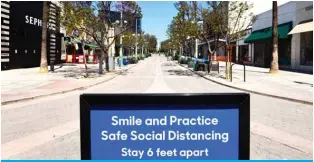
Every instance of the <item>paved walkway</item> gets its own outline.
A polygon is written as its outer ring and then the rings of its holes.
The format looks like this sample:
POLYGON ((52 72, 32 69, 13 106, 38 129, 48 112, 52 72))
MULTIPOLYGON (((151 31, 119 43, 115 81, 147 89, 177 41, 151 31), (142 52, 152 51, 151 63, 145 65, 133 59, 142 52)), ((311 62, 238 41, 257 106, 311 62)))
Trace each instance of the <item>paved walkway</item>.
MULTIPOLYGON (((220 85, 204 79, 195 73, 187 69, 167 60, 164 56, 159 56, 153 55, 151 58, 147 59, 121 75, 109 81, 87 89, 59 95, 14 104, 2 105, 1 110, 2 115, 1 124, 2 133, 1 140, 1 155, 2 159, 15 159, 56 160, 80 159, 80 125, 79 96, 83 93, 155 93, 163 92, 166 93, 236 93, 241 91, 220 85)), ((313 155, 313 106, 250 93, 250 113, 251 129, 250 140, 250 159, 255 160, 265 159, 278 160, 287 159, 291 160, 296 159, 312 159, 313 155)))
POLYGON ((88 77, 84 77, 86 73, 85 72, 84 64, 65 64, 61 65, 56 65, 54 73, 40 74, 38 72, 38 67, 34 68, 20 69, 16 69, 4 71, 1 71, 1 105, 19 101, 24 100, 32 99, 49 95, 54 94, 64 93, 85 88, 102 83, 111 79, 124 72, 123 71, 135 66, 135 64, 128 65, 121 68, 116 66, 116 68, 114 71, 100 75, 98 73, 98 64, 88 65, 88 71, 89 75, 88 77))
MULTIPOLYGON (((269 68, 263 68, 250 66, 246 66, 246 82, 244 82, 244 78, 243 65, 235 64, 233 67, 233 78, 232 82, 225 79, 225 62, 219 62, 220 72, 211 72, 209 75, 204 72, 197 72, 204 77, 215 82, 243 90, 259 93, 267 95, 280 97, 297 101, 309 103, 313 103, 313 75, 294 72, 282 71, 278 74, 269 74, 269 68)), ((187 68, 187 65, 181 65, 183 66, 187 68)))

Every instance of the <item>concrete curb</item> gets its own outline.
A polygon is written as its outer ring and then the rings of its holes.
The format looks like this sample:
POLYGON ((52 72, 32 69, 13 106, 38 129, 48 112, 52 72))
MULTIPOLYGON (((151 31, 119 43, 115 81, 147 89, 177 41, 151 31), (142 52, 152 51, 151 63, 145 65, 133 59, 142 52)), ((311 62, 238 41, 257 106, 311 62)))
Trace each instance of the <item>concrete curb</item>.
POLYGON ((6 105, 21 102, 28 101, 36 99, 43 98, 50 96, 59 94, 63 94, 79 90, 84 90, 91 87, 98 85, 111 80, 119 76, 125 72, 131 69, 137 65, 139 64, 135 64, 130 67, 126 69, 119 72, 117 73, 119 74, 114 75, 111 77, 105 80, 98 82, 94 83, 96 84, 92 84, 85 86, 76 88, 68 90, 67 90, 45 94, 36 96, 25 98, 13 100, 1 102, 1 105, 6 105))
POLYGON ((183 67, 191 71, 205 79, 215 83, 221 85, 231 88, 247 92, 260 95, 270 97, 276 98, 289 101, 303 104, 312 105, 313 105, 313 102, 309 101, 303 100, 292 98, 285 97, 281 96, 274 95, 266 93, 264 93, 256 91, 245 89, 234 86, 229 85, 227 84, 221 83, 212 79, 206 77, 193 70, 183 66, 180 64, 176 62, 173 63, 175 63, 182 67, 183 67))

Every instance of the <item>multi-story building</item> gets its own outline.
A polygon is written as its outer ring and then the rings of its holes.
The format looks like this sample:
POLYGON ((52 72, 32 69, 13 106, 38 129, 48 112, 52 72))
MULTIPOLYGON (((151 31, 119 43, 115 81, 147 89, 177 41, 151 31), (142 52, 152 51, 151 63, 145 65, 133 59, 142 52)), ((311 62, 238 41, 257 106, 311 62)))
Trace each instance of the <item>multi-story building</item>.
MULTIPOLYGON (((1 1, 1 57, 2 69, 12 68, 35 67, 40 65, 42 32, 43 2, 37 1, 30 2, 16 1, 1 1)), ((56 64, 60 63, 61 59, 61 39, 63 35, 60 31, 59 14, 60 14, 58 4, 49 2, 49 11, 50 9, 47 37, 47 47, 48 65, 52 62, 56 64)))
MULTIPOLYGON (((279 65, 280 69, 287 69, 307 71, 313 71, 313 27, 312 23, 313 19, 313 1, 292 1, 279 6, 278 7, 278 47, 279 65)), ((244 43, 251 43, 253 46, 253 53, 252 58, 254 66, 270 67, 272 52, 272 10, 268 10, 268 11, 258 14, 257 18, 252 27, 252 33, 245 39, 244 43)))

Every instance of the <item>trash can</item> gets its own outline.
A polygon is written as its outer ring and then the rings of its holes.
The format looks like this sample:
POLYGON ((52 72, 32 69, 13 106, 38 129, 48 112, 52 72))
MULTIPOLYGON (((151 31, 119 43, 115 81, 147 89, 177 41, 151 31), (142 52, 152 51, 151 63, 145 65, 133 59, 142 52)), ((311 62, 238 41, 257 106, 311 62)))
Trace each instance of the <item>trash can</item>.
POLYGON ((193 65, 192 66, 193 70, 197 70, 196 67, 196 66, 198 62, 198 61, 195 57, 193 60, 193 65))
POLYGON ((193 68, 193 61, 189 61, 188 64, 188 68, 193 68))
POLYGON ((128 65, 128 60, 125 58, 123 58, 123 65, 128 65))

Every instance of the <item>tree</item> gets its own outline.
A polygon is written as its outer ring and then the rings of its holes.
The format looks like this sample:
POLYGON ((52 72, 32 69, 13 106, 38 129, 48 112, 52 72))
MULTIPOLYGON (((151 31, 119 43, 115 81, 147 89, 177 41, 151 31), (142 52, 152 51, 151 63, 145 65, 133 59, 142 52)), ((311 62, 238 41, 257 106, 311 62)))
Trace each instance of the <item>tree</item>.
POLYGON ((135 42, 136 38, 135 37, 131 31, 128 31, 124 33, 123 38, 123 47, 129 50, 128 51, 128 52, 132 51, 131 49, 135 47, 135 42))
POLYGON ((196 27, 192 22, 193 15, 197 15, 196 11, 198 10, 192 10, 194 5, 194 9, 198 6, 194 1, 190 7, 186 1, 181 1, 174 4, 175 8, 178 10, 178 14, 174 17, 173 18, 172 23, 168 25, 167 34, 172 43, 171 42, 171 47, 180 50, 184 53, 189 53, 191 48, 192 48, 193 43, 189 40, 186 39, 189 37, 195 37, 197 32, 196 27))
POLYGON ((170 48, 170 39, 169 39, 162 41, 160 47, 160 51, 163 52, 169 52, 170 48))
POLYGON ((277 73, 279 72, 278 55, 278 31, 277 27, 278 23, 278 16, 277 12, 278 8, 277 5, 277 1, 273 1, 273 8, 272 26, 273 30, 272 31, 273 47, 272 56, 272 60, 270 68, 270 73, 277 73))
POLYGON ((126 31, 133 25, 133 19, 134 15, 140 15, 141 13, 140 7, 133 1, 123 2, 119 7, 117 4, 117 8, 123 11, 124 15, 124 20, 129 20, 127 24, 122 27, 120 31, 116 33, 112 36, 109 35, 110 29, 119 26, 115 22, 111 22, 110 15, 111 6, 111 2, 107 1, 98 1, 92 2, 90 6, 84 2, 67 1, 63 1, 63 15, 61 21, 64 26, 74 28, 80 31, 93 38, 95 42, 99 47, 101 49, 101 53, 99 57, 99 74, 103 74, 103 68, 102 66, 104 57, 106 64, 106 70, 109 71, 108 54, 108 50, 111 45, 115 42, 115 39, 126 31))
POLYGON ((252 4, 245 1, 225 1, 223 2, 211 1, 207 3, 210 7, 201 10, 200 18, 203 22, 202 27, 198 29, 198 38, 204 40, 208 46, 208 51, 210 54, 214 54, 218 48, 222 47, 226 47, 226 79, 229 79, 230 75, 230 66, 231 64, 229 59, 230 57, 229 50, 231 42, 237 40, 245 35, 245 30, 249 28, 255 20, 255 18, 250 10, 253 6, 252 4))
POLYGON ((156 52, 157 50, 157 39, 155 35, 150 35, 148 42, 149 48, 149 52, 156 52))
POLYGON ((144 50, 146 42, 144 35, 145 32, 143 30, 138 38, 138 46, 141 47, 141 54, 143 58, 144 50))
POLYGON ((42 31, 41 49, 40 72, 41 73, 48 73, 47 53, 47 26, 49 14, 49 10, 48 3, 49 2, 45 1, 43 3, 43 14, 42 31))

